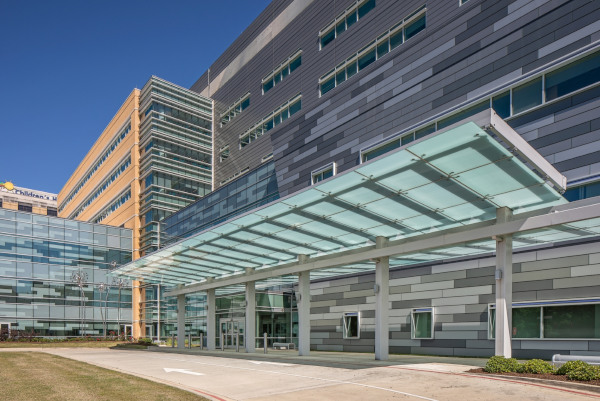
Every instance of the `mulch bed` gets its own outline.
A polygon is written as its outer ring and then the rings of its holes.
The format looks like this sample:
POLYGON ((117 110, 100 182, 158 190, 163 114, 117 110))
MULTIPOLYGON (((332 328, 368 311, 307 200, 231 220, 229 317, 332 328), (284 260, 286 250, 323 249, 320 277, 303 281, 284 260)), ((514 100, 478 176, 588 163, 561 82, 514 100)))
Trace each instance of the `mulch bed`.
POLYGON ((509 376, 531 378, 546 380, 563 381, 561 382, 578 383, 597 386, 600 386, 600 380, 583 381, 573 380, 569 380, 566 375, 544 374, 518 373, 513 372, 501 373, 491 373, 487 372, 482 368, 478 368, 469 370, 468 373, 472 373, 488 375, 494 375, 509 376))

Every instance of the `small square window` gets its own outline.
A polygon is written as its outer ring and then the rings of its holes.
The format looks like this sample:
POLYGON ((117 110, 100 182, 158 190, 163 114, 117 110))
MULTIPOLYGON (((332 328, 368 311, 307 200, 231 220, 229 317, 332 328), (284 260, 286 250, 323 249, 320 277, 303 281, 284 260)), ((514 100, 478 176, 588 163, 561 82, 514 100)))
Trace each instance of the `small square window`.
POLYGON ((348 312, 343 314, 343 339, 360 339, 360 316, 359 312, 348 312))
POLYGON ((434 315, 433 308, 417 308, 412 310, 411 315, 411 338, 416 339, 433 339, 434 335, 434 315))

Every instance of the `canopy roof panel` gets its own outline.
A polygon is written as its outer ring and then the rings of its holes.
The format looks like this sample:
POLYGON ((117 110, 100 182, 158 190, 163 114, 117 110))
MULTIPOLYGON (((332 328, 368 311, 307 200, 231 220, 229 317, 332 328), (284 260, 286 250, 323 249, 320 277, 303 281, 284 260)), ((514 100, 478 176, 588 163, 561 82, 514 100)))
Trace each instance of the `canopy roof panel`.
MULTIPOLYGON (((304 190, 232 219, 121 267, 112 273, 134 279, 171 285, 196 283, 211 278, 222 278, 252 269, 269 268, 294 261, 299 255, 322 256, 373 245, 376 237, 381 236, 394 240, 413 237, 495 219, 497 207, 507 207, 518 213, 559 205, 567 202, 545 178, 550 175, 556 177, 556 170, 545 173, 546 166, 531 165, 531 158, 527 158, 530 167, 507 149, 516 150, 516 145, 507 141, 514 133, 495 135, 488 125, 478 121, 460 122, 443 131, 437 132, 304 190)), ((470 244, 466 247, 403 256, 390 261, 394 266, 494 250, 493 241, 485 241, 480 244, 470 244)), ((347 266, 339 269, 340 274, 362 270, 363 266, 347 266)), ((365 264, 365 268, 372 268, 372 264, 365 264)))

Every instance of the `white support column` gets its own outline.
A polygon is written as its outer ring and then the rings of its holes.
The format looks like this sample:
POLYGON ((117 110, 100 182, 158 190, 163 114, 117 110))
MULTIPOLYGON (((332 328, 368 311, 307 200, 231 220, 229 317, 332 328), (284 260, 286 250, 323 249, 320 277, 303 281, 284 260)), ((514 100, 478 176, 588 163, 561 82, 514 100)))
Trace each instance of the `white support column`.
POLYGON ((181 349, 185 348, 185 309, 186 299, 185 294, 177 295, 177 348, 181 349))
POLYGON ((255 292, 255 281, 246 282, 245 295, 246 300, 245 315, 245 335, 244 342, 246 353, 255 353, 256 344, 256 318, 255 307, 256 303, 255 292))
MULTIPOLYGON (((374 289, 376 301, 375 310, 375 360, 389 360, 389 257, 383 257, 376 260, 375 277, 375 287, 374 289)), ((376 237, 376 248, 384 247, 387 242, 387 238, 383 237, 376 237)))
POLYGON ((207 316, 206 314, 207 331, 206 335, 207 339, 207 350, 214 351, 216 347, 216 304, 215 289, 210 289, 206 291, 207 293, 207 316))
MULTIPOLYGON (((495 355, 502 356, 509 358, 512 356, 512 346, 511 342, 512 326, 512 235, 496 236, 496 268, 495 274, 496 284, 495 341, 495 355)), ((497 210, 497 223, 509 222, 512 217, 512 211, 506 207, 502 207, 497 210)))
MULTIPOLYGON (((300 356, 308 356, 310 352, 310 271, 300 272, 298 276, 298 289, 296 296, 298 315, 298 322, 299 326, 298 335, 299 346, 298 348, 300 356)), ((298 259, 300 263, 304 263, 308 258, 304 255, 299 255, 298 259)))

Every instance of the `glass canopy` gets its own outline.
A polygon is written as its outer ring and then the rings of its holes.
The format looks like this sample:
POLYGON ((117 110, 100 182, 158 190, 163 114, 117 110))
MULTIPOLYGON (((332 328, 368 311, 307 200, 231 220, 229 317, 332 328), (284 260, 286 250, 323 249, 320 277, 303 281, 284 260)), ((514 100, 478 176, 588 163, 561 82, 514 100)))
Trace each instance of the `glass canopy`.
MULTIPOLYGON (((496 209, 505 206, 517 213, 568 203, 552 186, 509 151, 513 144, 500 143, 494 136, 471 121, 442 132, 433 134, 308 188, 211 228, 121 267, 113 273, 146 282, 172 285, 198 283, 211 278, 222 278, 253 269, 269 268, 295 261, 300 254, 316 257, 374 245, 375 237, 382 236, 393 240, 408 238, 496 218, 496 209)), ((397 266, 491 252, 496 250, 492 239, 458 246, 391 258, 390 265, 397 266)), ((577 235, 598 235, 598 222, 574 224, 520 235, 514 239, 515 248, 577 235)), ((373 262, 310 273, 313 278, 352 273, 373 269, 373 262)))

